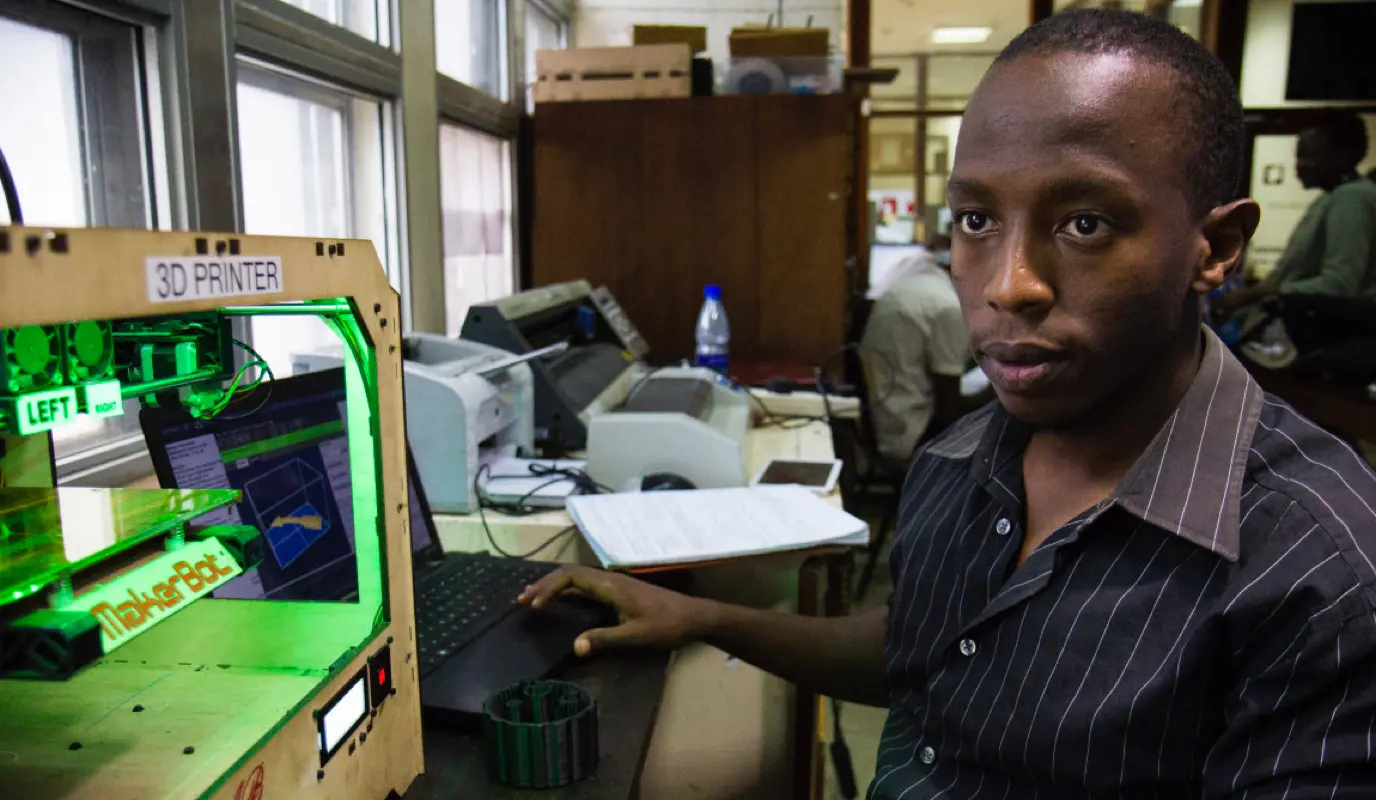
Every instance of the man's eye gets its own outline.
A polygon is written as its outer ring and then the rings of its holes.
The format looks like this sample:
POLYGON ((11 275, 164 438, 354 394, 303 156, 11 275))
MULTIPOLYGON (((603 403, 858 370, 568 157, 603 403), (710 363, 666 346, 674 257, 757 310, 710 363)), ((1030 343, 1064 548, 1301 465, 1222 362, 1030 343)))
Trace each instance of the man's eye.
POLYGON ((1072 236, 1085 239, 1097 237, 1107 233, 1107 226, 1104 220, 1096 216, 1084 214, 1073 217, 1065 228, 1072 236))
POLYGON ((959 216, 957 222, 963 233, 974 235, 984 232, 989 227, 989 220, 988 216, 979 212, 962 212, 959 216))

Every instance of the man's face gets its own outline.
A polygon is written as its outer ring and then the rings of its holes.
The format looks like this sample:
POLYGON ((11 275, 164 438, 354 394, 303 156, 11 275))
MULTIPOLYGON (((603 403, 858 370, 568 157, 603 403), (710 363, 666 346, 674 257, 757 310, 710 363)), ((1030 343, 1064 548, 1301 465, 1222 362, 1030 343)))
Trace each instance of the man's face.
POLYGON ((953 217, 952 271, 975 354, 1008 412, 1027 423, 1055 427, 1072 424, 1100 405, 1127 391, 1178 342, 1182 326, 1195 324, 1199 300, 1190 285, 1205 242, 1191 212, 1183 155, 1198 144, 1183 136, 1175 113, 1177 91, 1168 68, 1119 55, 1025 56, 996 66, 986 77, 964 113, 948 195, 953 217))
POLYGON ((1298 138, 1296 153, 1296 176, 1306 189, 1330 189, 1339 183, 1346 169, 1336 148, 1331 146, 1320 131, 1312 128, 1302 132, 1298 138))

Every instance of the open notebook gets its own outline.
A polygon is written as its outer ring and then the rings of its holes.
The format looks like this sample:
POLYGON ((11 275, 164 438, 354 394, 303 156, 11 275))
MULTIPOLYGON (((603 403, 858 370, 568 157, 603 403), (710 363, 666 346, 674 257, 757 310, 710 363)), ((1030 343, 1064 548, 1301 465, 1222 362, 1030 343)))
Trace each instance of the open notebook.
POLYGON ((591 548, 607 569, 630 569, 688 564, 826 545, 866 545, 870 539, 867 523, 829 504, 811 490, 796 486, 758 486, 743 488, 575 496, 568 499, 568 509, 591 548))

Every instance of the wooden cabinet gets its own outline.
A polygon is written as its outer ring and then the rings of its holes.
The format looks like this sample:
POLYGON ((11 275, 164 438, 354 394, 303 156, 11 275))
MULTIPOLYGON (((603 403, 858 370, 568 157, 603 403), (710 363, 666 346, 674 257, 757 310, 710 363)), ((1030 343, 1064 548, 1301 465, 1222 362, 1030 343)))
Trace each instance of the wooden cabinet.
POLYGON ((732 327, 731 356, 736 360, 818 364, 844 343, 846 288, 845 216, 849 207, 849 109, 842 96, 774 96, 542 104, 534 118, 530 272, 536 286, 580 278, 608 286, 651 346, 652 363, 667 363, 692 356, 694 326, 705 284, 720 284, 732 327))

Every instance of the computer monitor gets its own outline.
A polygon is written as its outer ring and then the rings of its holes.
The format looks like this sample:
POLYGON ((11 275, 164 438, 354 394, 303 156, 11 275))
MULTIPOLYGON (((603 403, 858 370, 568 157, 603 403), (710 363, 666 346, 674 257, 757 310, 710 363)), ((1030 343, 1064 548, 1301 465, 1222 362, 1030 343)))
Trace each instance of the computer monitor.
MULTIPOLYGON (((180 408, 143 409, 140 420, 159 481, 164 488, 234 488, 243 492, 242 502, 197 519, 194 524, 243 524, 258 528, 268 538, 265 560, 215 592, 217 598, 344 601, 357 593, 352 487, 350 482, 343 369, 335 369, 280 379, 258 386, 214 419, 196 420, 180 408)), ((412 546, 418 551, 432 547, 434 536, 408 448, 412 546)))

